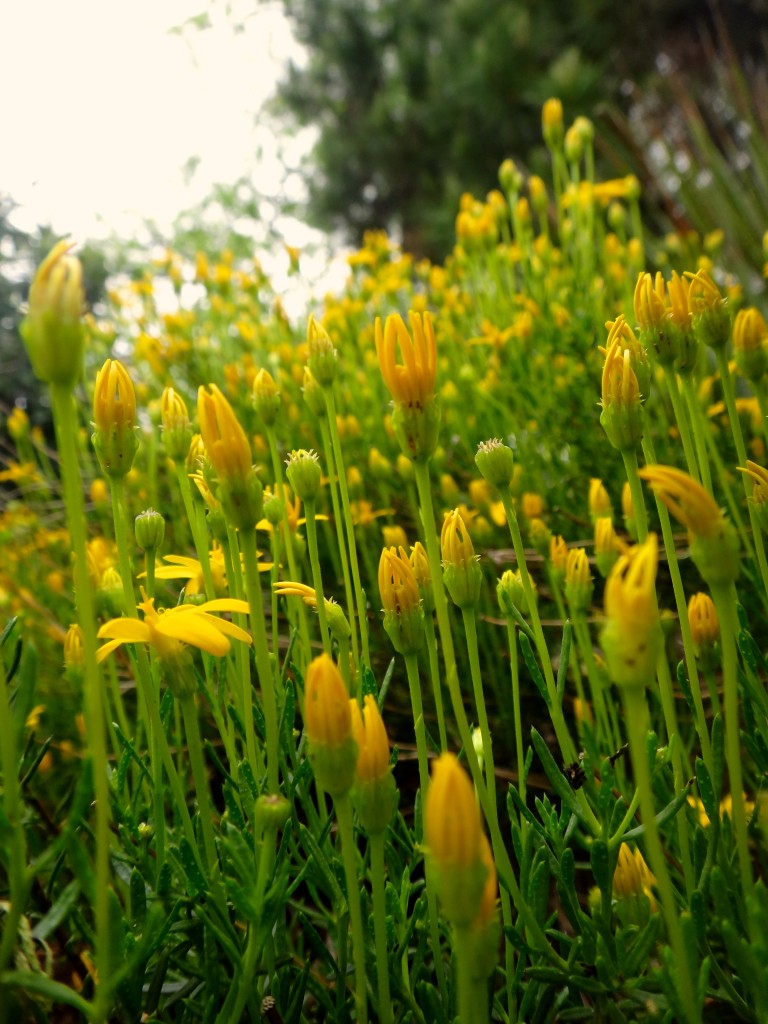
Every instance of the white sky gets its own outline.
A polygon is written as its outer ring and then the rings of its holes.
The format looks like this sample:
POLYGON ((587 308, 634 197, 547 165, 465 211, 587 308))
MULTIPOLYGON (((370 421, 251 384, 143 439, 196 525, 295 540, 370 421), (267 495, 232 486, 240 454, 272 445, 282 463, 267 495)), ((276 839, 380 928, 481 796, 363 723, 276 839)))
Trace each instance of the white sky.
MULTIPOLYGON (((13 220, 28 230, 43 222, 78 240, 115 233, 124 238, 137 237, 144 217, 153 220, 166 231, 177 213, 205 197, 214 182, 232 182, 247 174, 260 192, 275 194, 281 185, 278 141, 255 121, 260 106, 271 95, 286 59, 298 52, 278 2, 231 0, 232 17, 226 15, 222 0, 10 0, 0 5, 0 37, 4 41, 0 72, 0 190, 22 205, 13 220), (201 13, 208 13, 212 27, 202 32, 188 25, 179 35, 168 31, 201 13), (183 167, 193 155, 201 160, 190 182, 185 181, 183 167), (232 26, 240 19, 244 31, 236 32, 232 26)), ((295 222, 286 225, 285 241, 303 248, 319 237, 295 222)))

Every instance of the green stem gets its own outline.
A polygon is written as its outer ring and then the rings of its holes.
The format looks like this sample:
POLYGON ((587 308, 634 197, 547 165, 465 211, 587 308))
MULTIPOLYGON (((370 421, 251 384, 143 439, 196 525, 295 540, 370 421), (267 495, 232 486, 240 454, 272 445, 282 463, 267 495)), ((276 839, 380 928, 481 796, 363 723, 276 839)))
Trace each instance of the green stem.
MULTIPOLYGON (((422 807, 425 806, 429 784, 428 756, 426 742, 426 735, 417 658, 414 654, 406 654, 404 658, 406 666, 415 729, 422 807)), ((447 988, 442 959, 436 896, 436 882, 430 858, 426 858, 425 863, 430 934, 439 988, 443 998, 447 998, 447 988)), ((417 835, 417 842, 421 842, 422 837, 417 835)))
POLYGON ((331 652, 331 646, 325 608, 321 569, 318 546, 315 505, 315 501, 305 501, 307 536, 311 568, 316 599, 316 607, 324 652, 330 656, 331 652))
POLYGON ((483 777, 474 748, 459 683, 445 592, 443 585, 438 537, 436 531, 427 463, 415 462, 414 467, 419 497, 426 548, 430 565, 432 591, 442 646, 447 684, 461 741, 480 804, 491 833, 492 845, 500 880, 511 896, 519 915, 533 940, 548 959, 563 969, 568 970, 567 964, 551 946, 541 926, 522 895, 486 790, 483 777))
POLYGON ((712 494, 712 481, 707 450, 706 440, 704 432, 705 426, 702 422, 702 412, 695 391, 693 379, 690 373, 682 375, 683 397, 689 414, 693 432, 698 464, 701 475, 701 482, 708 493, 712 494))
MULTIPOLYGON (((257 671, 260 685, 266 732, 268 789, 270 794, 277 794, 279 790, 279 726, 274 677, 269 653, 262 595, 257 564, 256 534, 254 530, 244 530, 239 532, 240 546, 242 551, 247 598, 249 605, 257 671)), ((318 610, 322 601, 318 597, 318 610)), ((252 707, 248 712, 252 718, 252 707)))
MULTIPOLYGON (((256 742, 252 700, 251 668, 249 654, 246 646, 238 643, 234 646, 236 673, 236 683, 235 696, 245 729, 247 759, 252 770, 260 777, 263 765, 260 749, 256 742)), ((244 583, 238 533, 232 526, 227 527, 227 543, 224 549, 225 555, 225 566, 230 592, 241 601, 244 597, 244 583)), ((248 625, 245 616, 237 615, 233 620, 244 629, 248 625)))
POLYGON ((441 752, 447 751, 448 747, 442 689, 439 667, 434 621, 432 611, 425 612, 425 629, 428 657, 438 728, 441 752))
POLYGON ((96 963, 100 984, 97 991, 93 1022, 97 1024, 106 1016, 107 1010, 99 993, 102 987, 108 984, 112 968, 109 945, 109 909, 110 867, 109 863, 110 821, 109 788, 107 773, 107 754, 102 691, 96 659, 97 644, 93 595, 87 568, 85 516, 83 498, 83 486, 78 463, 77 416, 72 395, 69 388, 51 385, 51 394, 68 524, 74 556, 75 589, 78 621, 82 631, 85 661, 85 709, 96 802, 95 907, 96 935, 96 963))
MULTIPOLYGON (((24 911, 29 893, 31 880, 26 873, 26 841, 22 817, 22 805, 18 775, 18 753, 15 735, 15 724, 7 684, 3 652, 0 648, 0 761, 3 779, 3 807, 11 834, 7 842, 8 877, 10 902, 4 918, 2 940, 0 944, 0 976, 5 971, 13 955, 18 937, 18 927, 24 911)), ((6 1006, 6 990, 0 985, 0 1014, 5 1020, 6 1006)))
MULTIPOLYGON (((621 453, 632 500, 634 520, 636 525, 638 543, 643 543, 648 536, 648 520, 643 489, 640 481, 636 448, 622 449, 621 453)), ((652 461, 646 457, 646 462, 652 461)))
POLYGON ((484 697, 482 677, 480 667, 476 623, 474 608, 461 608, 475 701, 483 747, 483 757, 485 765, 486 786, 491 807, 497 807, 497 798, 495 780, 495 771, 489 722, 484 697))
POLYGON ((725 744, 732 804, 732 817, 736 838, 743 900, 748 908, 753 895, 753 871, 749 854, 743 784, 739 719, 738 670, 737 643, 738 623, 735 588, 731 585, 711 586, 712 594, 720 625, 720 634, 723 674, 723 698, 725 718, 725 744))
POLYGON ((206 866, 210 878, 214 876, 217 860, 207 772, 205 766, 202 747, 197 708, 193 694, 181 696, 180 701, 190 762, 197 798, 198 808, 203 835, 206 866))
POLYGON ((336 408, 332 388, 325 388, 323 392, 325 399, 333 451, 341 497, 348 543, 352 576, 357 608, 357 613, 360 632, 363 664, 370 666, 370 658, 368 640, 367 615, 364 596, 361 584, 356 543, 352 519, 343 458, 336 419, 336 408))
POLYGON ((701 1020, 696 996, 692 970, 682 932, 679 914, 656 822, 652 785, 646 751, 646 739, 650 725, 647 703, 644 690, 637 687, 624 687, 621 691, 624 704, 633 769, 637 788, 640 793, 641 816, 645 827, 645 843, 652 871, 655 875, 667 929, 676 964, 676 976, 679 986, 679 994, 685 1011, 688 1024, 695 1024, 701 1020))
MULTIPOLYGON (((285 549, 290 575, 290 580, 300 582, 299 572, 294 543, 294 539, 290 524, 285 500, 284 500, 282 521, 285 540, 285 549)), ((278 452, 275 432, 272 426, 268 426, 266 431, 276 488, 276 492, 281 499, 286 498, 283 472, 278 452)), ((311 656, 311 650, 310 637, 305 606, 301 602, 297 603, 299 630, 304 654, 308 660, 311 656)))
POLYGON ((191 490, 190 482, 184 465, 180 463, 175 463, 176 474, 183 502, 193 539, 198 560, 200 564, 207 598, 211 600, 216 597, 210 563, 210 558, 207 538, 200 528, 191 490))
POLYGON ((355 982, 355 997, 358 1024, 366 1024, 368 1018, 367 1009, 367 989, 364 936, 360 897, 360 891, 355 854, 356 850, 353 826, 352 806, 348 795, 335 798, 335 807, 339 828, 352 935, 355 982))
POLYGON ((455 927, 454 932, 457 953, 458 1011, 457 1021, 461 1024, 485 1024, 488 1020, 488 1006, 487 993, 481 990, 474 976, 472 950, 472 937, 470 929, 455 927))
POLYGON ((520 693, 519 663, 517 641, 517 628, 514 620, 508 617, 507 624, 508 642, 510 657, 515 737, 518 781, 518 791, 523 802, 526 802, 526 783, 524 775, 524 766, 525 762, 522 729, 520 693))
POLYGON ((385 889, 385 831, 378 831, 370 835, 370 852, 376 957, 378 994, 379 1024, 393 1024, 389 979, 389 964, 387 942, 385 889))
MULTIPOLYGON (((528 571, 522 539, 516 515, 512 506, 510 495, 508 490, 500 494, 504 506, 530 617, 539 658, 543 671, 547 690, 550 700, 550 713, 564 763, 570 763, 576 760, 576 750, 563 715, 561 704, 557 697, 556 685, 550 658, 539 615, 535 596, 528 571)), ((594 825, 598 826, 596 818, 594 825)))
POLYGON ((337 470, 329 428, 327 422, 320 421, 321 433, 328 468, 329 486, 334 525, 345 593, 345 599, 347 610, 347 615, 352 628, 351 640, 355 666, 359 666, 359 650, 357 629, 355 623, 354 601, 348 553, 344 532, 337 480, 337 470))

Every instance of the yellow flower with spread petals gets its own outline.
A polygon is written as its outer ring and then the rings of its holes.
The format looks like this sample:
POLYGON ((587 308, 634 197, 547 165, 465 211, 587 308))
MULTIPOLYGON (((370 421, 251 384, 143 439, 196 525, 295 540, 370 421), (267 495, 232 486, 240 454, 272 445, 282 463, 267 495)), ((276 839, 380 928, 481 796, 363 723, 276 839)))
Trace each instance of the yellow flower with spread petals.
POLYGON ((409 316, 410 333, 399 313, 388 316, 383 329, 380 317, 375 320, 375 344, 382 376, 395 403, 422 409, 434 398, 437 363, 436 341, 430 313, 419 314, 411 312, 409 316), (404 363, 396 363, 396 349, 399 350, 404 363))

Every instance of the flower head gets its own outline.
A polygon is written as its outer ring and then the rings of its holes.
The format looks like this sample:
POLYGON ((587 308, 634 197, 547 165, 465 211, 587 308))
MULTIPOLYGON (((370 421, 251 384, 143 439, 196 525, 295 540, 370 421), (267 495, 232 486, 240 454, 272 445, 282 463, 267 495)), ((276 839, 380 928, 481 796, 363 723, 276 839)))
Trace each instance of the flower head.
POLYGON ((218 657, 225 655, 230 650, 230 638, 251 644, 251 636, 239 626, 212 613, 221 612, 250 613, 247 602, 234 599, 218 599, 199 605, 182 604, 166 610, 155 610, 154 601, 142 590, 143 601, 137 607, 143 614, 143 619, 122 617, 113 619, 102 625, 98 632, 98 638, 108 640, 96 654, 100 661, 123 643, 146 643, 153 647, 168 673, 167 680, 175 695, 181 696, 194 690, 194 676, 186 656, 186 648, 192 646, 218 657))
POLYGON ((375 699, 370 694, 365 696, 362 712, 356 699, 350 700, 352 730, 357 749, 356 776, 353 798, 361 823, 368 832, 381 832, 388 826, 394 806, 396 789, 389 764, 390 756, 389 742, 384 724, 375 699))
POLYGON ((215 384, 211 384, 208 389, 202 386, 198 389, 198 412, 201 436, 209 459, 220 480, 245 480, 250 476, 252 465, 252 456, 248 439, 230 403, 215 384))
POLYGON ((598 478, 591 478, 589 483, 588 504, 590 516, 594 522, 598 519, 605 517, 612 517, 613 511, 610 497, 602 481, 598 478))
POLYGON ((717 534, 722 520, 722 513, 709 493, 686 473, 676 468, 659 465, 650 465, 640 471, 640 476, 648 481, 655 495, 662 500, 672 514, 695 536, 708 537, 717 534))
POLYGON ((768 368, 768 325, 759 310, 755 306, 738 311, 733 326, 733 342, 734 356, 738 370, 747 380, 758 381, 763 376, 768 368))
POLYGON ((727 300, 721 294, 717 286, 704 268, 695 273, 685 272, 691 283, 689 298, 694 332, 701 343, 716 349, 725 347, 730 334, 730 316, 727 300))
POLYGON ((276 421, 282 402, 281 395, 272 376, 266 368, 261 368, 255 376, 253 384, 253 394, 254 406, 258 415, 267 426, 272 426, 276 421))
POLYGON ((590 571, 589 561, 585 549, 581 548, 571 548, 567 555, 565 569, 565 595, 569 605, 574 614, 585 613, 588 609, 591 601, 594 588, 590 571))
POLYGON ((184 459, 188 453, 191 436, 191 426, 187 408, 182 396, 171 387, 165 387, 161 397, 161 415, 163 430, 163 438, 169 457, 175 461, 184 459))
POLYGON ((36 376, 45 383, 74 387, 81 372, 83 345, 83 331, 81 322, 84 300, 81 263, 77 258, 69 254, 72 244, 64 240, 57 243, 39 266, 30 288, 28 313, 21 326, 21 332, 36 376))
POLYGON ((661 638, 655 584, 658 561, 658 544, 656 534, 650 533, 644 543, 633 548, 619 558, 606 581, 604 596, 605 624, 602 631, 601 641, 613 682, 620 686, 645 686, 653 676, 661 638))
POLYGON ((105 475, 117 478, 123 478, 130 470, 138 447, 136 432, 136 400, 134 388, 128 372, 119 361, 108 359, 97 373, 93 400, 94 432, 92 439, 96 452, 105 475))
POLYGON ((413 408, 424 409, 434 397, 437 363, 436 343, 431 316, 427 311, 422 315, 411 311, 409 315, 410 333, 399 313, 387 317, 383 330, 380 317, 375 320, 375 344, 381 372, 385 383, 396 405, 400 404, 413 408), (401 364, 396 363, 396 351, 398 347, 403 360, 401 364))
MULTIPOLYGON (((344 612, 340 605, 332 599, 324 598, 324 609, 329 630, 336 640, 347 640, 351 635, 351 628, 344 612)), ((273 588, 279 596, 299 596, 308 607, 317 608, 317 595, 314 589, 300 582, 280 581, 273 584, 273 588)))
POLYGON ((421 603, 420 588, 415 575, 413 566, 404 548, 383 548, 379 564, 378 581, 384 614, 384 627, 398 653, 411 654, 418 652, 423 639, 424 613, 421 603))
POLYGON ((444 581, 453 601, 461 608, 472 606, 478 601, 482 582, 482 572, 465 522, 459 510, 455 510, 445 514, 441 534, 441 553, 444 572, 444 581))
POLYGON ((472 923, 481 909, 487 873, 482 860, 482 826, 480 813, 472 782, 453 754, 443 753, 434 762, 429 790, 426 799, 424 815, 425 841, 438 877, 438 889, 447 917, 458 925, 472 923))
POLYGON ((602 410, 600 421, 611 444, 620 451, 634 449, 642 439, 644 426, 641 393, 638 379, 634 371, 630 349, 622 346, 619 335, 614 334, 606 354, 602 378, 602 410))
POLYGON ((650 870, 638 848, 632 851, 627 843, 622 843, 619 852, 613 879, 613 893, 619 900, 628 900, 643 896, 649 900, 651 912, 657 909, 656 901, 652 890, 656 883, 656 879, 650 870))
POLYGON ((719 638, 719 623, 715 606, 711 597, 702 591, 691 596, 688 603, 687 613, 695 654, 700 657, 707 656, 719 638))
POLYGON ((347 794, 353 783, 357 756, 357 749, 352 730, 352 720, 347 689, 336 665, 328 654, 322 654, 311 662, 307 669, 305 680, 304 720, 310 745, 310 757, 318 782, 333 798, 347 794))
POLYGON ((308 367, 313 377, 323 389, 332 385, 336 375, 337 365, 337 354, 330 337, 325 328, 310 314, 307 330, 308 367))

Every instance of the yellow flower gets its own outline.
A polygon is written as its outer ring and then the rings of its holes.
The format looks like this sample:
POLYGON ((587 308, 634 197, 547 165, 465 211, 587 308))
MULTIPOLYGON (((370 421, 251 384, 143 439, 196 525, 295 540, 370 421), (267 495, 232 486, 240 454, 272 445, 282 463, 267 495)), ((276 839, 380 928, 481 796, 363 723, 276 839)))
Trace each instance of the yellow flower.
POLYGON ((420 607, 420 593, 413 567, 404 548, 383 548, 379 564, 378 581, 380 594, 385 614, 407 614, 420 607))
POLYGON ((389 771, 390 747, 385 727, 375 699, 370 694, 365 696, 362 713, 356 699, 351 699, 349 703, 351 715, 352 733, 357 745, 357 757, 356 772, 358 781, 371 782, 386 776, 389 771))
POLYGON ((392 314, 387 317, 383 330, 380 317, 375 320, 375 344, 381 372, 385 383, 395 403, 423 409, 434 397, 437 363, 436 343, 431 316, 426 311, 422 316, 411 311, 409 318, 412 337, 399 314, 392 314), (396 351, 398 347, 404 363, 396 364, 396 351))
POLYGON ((77 624, 72 624, 67 631, 64 642, 64 662, 67 667, 72 668, 79 668, 84 666, 85 662, 84 641, 81 627, 77 624))
POLYGON ((73 387, 79 376, 82 362, 83 332, 81 321, 84 293, 80 260, 68 254, 73 244, 63 240, 56 244, 40 265, 33 279, 29 294, 29 311, 21 326, 21 331, 36 377, 47 383, 73 387))
POLYGON ((654 279, 650 273, 639 273, 634 293, 634 314, 638 327, 642 330, 658 329, 667 315, 667 309, 665 299, 665 283, 661 273, 657 272, 654 279))
POLYGON ((652 890, 656 880, 638 849, 632 851, 627 843, 622 843, 619 852, 613 879, 613 891, 615 896, 620 899, 632 899, 644 894, 649 900, 651 912, 656 912, 657 904, 652 890))
POLYGON ((601 637, 602 645, 613 681, 620 686, 645 685, 652 678, 661 637, 655 587, 658 558, 658 541, 655 533, 650 533, 642 545, 636 546, 620 557, 614 566, 606 582, 604 594, 604 606, 606 621, 601 637))
POLYGON ((593 586, 588 557, 584 548, 573 548, 568 551, 565 567, 565 597, 574 612, 586 612, 590 604, 594 587, 593 586))
MULTIPOLYGON (((331 598, 324 598, 324 609, 331 634, 338 640, 348 639, 351 635, 351 628, 344 612, 340 605, 331 598)), ((273 584, 274 592, 281 596, 300 596, 304 603, 310 607, 317 608, 317 595, 314 589, 300 582, 279 581, 273 584)))
POLYGON ((208 391, 202 385, 198 392, 198 413, 200 425, 200 431, 207 455, 220 479, 238 481, 244 481, 250 476, 252 465, 251 449, 245 432, 240 424, 234 411, 226 398, 215 384, 211 384, 208 391))
POLYGON ((568 547, 566 542, 561 535, 553 535, 550 541, 550 548, 549 555, 553 571, 559 577, 564 578, 566 569, 568 554, 568 547))
POLYGON ((694 647, 697 654, 701 648, 711 648, 717 640, 719 635, 719 623, 714 603, 708 594, 700 592, 691 596, 688 604, 687 613, 694 647))
POLYGON ((245 630, 231 622, 210 613, 219 612, 250 613, 247 602, 234 599, 218 599, 199 605, 179 605, 166 610, 155 610, 154 599, 148 598, 142 589, 143 601, 137 606, 143 613, 143 620, 123 617, 110 620, 99 628, 98 637, 109 640, 97 652, 99 662, 123 643, 146 643, 153 647, 160 658, 173 661, 181 655, 186 644, 220 657, 230 650, 230 637, 251 644, 251 637, 245 630))
POLYGON ((559 98, 553 97, 546 100, 542 108, 542 133, 546 143, 551 148, 557 146, 562 140, 564 131, 562 102, 559 98))
POLYGON ((481 853, 481 818, 472 782, 453 753, 443 753, 435 760, 432 771, 431 782, 426 802, 424 824, 425 837, 431 856, 439 867, 471 868, 479 861, 481 853))
POLYGON ((161 417, 163 429, 163 438, 169 457, 175 460, 183 459, 188 452, 191 435, 191 426, 187 407, 182 397, 171 387, 165 387, 161 397, 161 417))
POLYGON ((649 482, 655 495, 662 500, 672 514, 695 536, 706 538, 717 534, 722 524, 723 516, 710 494, 687 474, 677 468, 659 465, 646 466, 640 472, 640 476, 649 482))
POLYGON ((611 517, 613 511, 610 497, 602 481, 598 478, 591 478, 589 485, 588 502, 589 512, 593 521, 604 517, 611 517))
POLYGON ((307 669, 305 680, 305 703, 304 714, 308 740, 313 744, 321 744, 333 747, 340 747, 352 738, 352 722, 347 689, 339 671, 332 659, 326 654, 322 654, 311 662, 307 669))
POLYGON ((136 401, 134 388, 130 376, 125 368, 119 361, 107 359, 96 377, 93 405, 94 422, 96 429, 108 435, 113 430, 121 431, 134 428, 136 420, 136 401))

